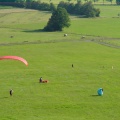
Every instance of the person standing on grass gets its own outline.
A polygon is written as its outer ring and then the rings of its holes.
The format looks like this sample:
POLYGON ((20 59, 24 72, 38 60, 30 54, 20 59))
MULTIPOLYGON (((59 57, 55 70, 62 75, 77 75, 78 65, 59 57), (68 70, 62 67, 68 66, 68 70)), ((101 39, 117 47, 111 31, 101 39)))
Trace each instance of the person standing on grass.
POLYGON ((13 94, 13 90, 11 88, 9 92, 10 94, 11 97, 13 94))
POLYGON ((42 77, 40 77, 39 82, 42 83, 42 77))

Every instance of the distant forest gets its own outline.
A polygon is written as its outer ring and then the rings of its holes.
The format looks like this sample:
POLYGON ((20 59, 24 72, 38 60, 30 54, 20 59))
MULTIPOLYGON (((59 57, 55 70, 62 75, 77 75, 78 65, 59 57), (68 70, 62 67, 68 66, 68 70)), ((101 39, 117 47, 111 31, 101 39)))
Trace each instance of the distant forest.
POLYGON ((96 9, 92 3, 93 2, 85 2, 84 4, 80 1, 78 1, 75 5, 74 3, 61 1, 56 8, 56 6, 52 3, 53 2, 48 3, 32 0, 0 0, 0 5, 9 6, 17 7, 21 8, 32 9, 44 11, 50 11, 52 12, 57 9, 58 6, 59 7, 61 7, 66 9, 69 14, 80 15, 78 16, 85 17, 99 17, 100 15, 100 9, 96 9))

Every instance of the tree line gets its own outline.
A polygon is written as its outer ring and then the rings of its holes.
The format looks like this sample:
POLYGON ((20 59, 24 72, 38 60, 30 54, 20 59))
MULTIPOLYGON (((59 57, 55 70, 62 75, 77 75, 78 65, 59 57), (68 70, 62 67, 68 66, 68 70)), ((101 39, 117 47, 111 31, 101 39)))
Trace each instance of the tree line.
POLYGON ((22 8, 33 9, 45 11, 51 11, 55 10, 55 5, 52 3, 48 4, 50 3, 40 2, 41 1, 28 0, 0 0, 0 5, 9 6, 17 7, 22 8))
POLYGON ((98 9, 94 8, 94 4, 93 6, 92 2, 87 2, 83 4, 81 3, 83 2, 78 1, 76 4, 68 2, 61 1, 58 5, 58 7, 61 7, 66 9, 68 13, 72 14, 79 15, 86 17, 99 17, 100 13, 100 9, 98 9))
POLYGON ((12 6, 17 7, 25 8, 29 9, 33 9, 45 11, 53 11, 57 9, 59 7, 65 8, 69 14, 82 15, 80 16, 89 17, 99 17, 100 13, 100 10, 95 8, 94 7, 92 3, 93 2, 87 2, 83 4, 79 1, 75 4, 74 3, 66 2, 61 1, 58 5, 57 8, 53 3, 49 2, 51 3, 40 2, 42 1, 28 0, 0 0, 0 5, 12 6))
MULTIPOLYGON (((29 2, 34 1, 32 0, 0 0, 0 2, 10 2, 8 3, 17 2, 29 2)), ((112 5, 113 0, 103 0, 103 5, 105 1, 111 2, 112 5)), ((120 5, 120 0, 116 0, 116 4, 119 5, 120 5)), ((90 1, 94 2, 95 3, 99 1, 100 0, 91 0, 90 1)), ((65 1, 72 2, 72 0, 71 0, 67 0, 65 1)), ((84 0, 82 1, 87 2, 90 0, 88 0, 84 0)), ((49 0, 49 2, 52 2, 52 0, 49 0)), ((78 2, 82 0, 80 0, 76 0, 78 2)), ((40 0, 38 0, 38 1, 42 1, 40 0)), ((35 2, 36 0, 34 0, 35 2)))

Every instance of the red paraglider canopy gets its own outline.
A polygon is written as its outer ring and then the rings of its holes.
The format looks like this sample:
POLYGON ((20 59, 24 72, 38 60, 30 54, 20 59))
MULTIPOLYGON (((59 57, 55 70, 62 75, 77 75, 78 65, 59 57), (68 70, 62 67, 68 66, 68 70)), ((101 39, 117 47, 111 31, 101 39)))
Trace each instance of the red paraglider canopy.
POLYGON ((28 63, 24 58, 17 56, 2 56, 1 58, 0 56, 0 60, 12 59, 13 60, 18 60, 22 62, 23 62, 27 67, 28 63))

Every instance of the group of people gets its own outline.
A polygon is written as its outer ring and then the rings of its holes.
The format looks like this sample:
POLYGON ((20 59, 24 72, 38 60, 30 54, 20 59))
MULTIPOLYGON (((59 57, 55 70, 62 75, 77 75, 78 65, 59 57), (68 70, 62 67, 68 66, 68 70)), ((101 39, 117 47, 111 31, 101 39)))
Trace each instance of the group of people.
MULTIPOLYGON (((103 88, 99 88, 97 92, 98 94, 98 95, 102 96, 103 94, 103 88)), ((40 77, 39 82, 40 83, 47 83, 49 81, 47 80, 43 80, 42 77, 40 77)), ((14 95, 13 94, 13 90, 11 88, 9 92, 10 96, 14 95)))
MULTIPOLYGON (((42 83, 47 83, 49 81, 47 80, 43 80, 42 77, 40 77, 39 82, 42 83)), ((10 96, 14 95, 13 94, 13 89, 10 89, 9 92, 10 96)))

